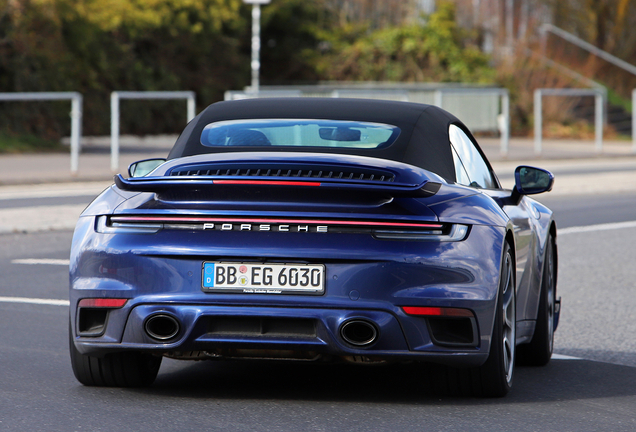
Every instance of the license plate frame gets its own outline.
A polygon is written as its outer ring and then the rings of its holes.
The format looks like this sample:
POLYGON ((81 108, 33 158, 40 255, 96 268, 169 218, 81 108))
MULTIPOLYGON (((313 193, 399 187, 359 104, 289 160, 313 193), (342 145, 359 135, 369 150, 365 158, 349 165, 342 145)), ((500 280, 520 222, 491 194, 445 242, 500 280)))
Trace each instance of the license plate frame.
POLYGON ((325 264, 273 263, 206 261, 202 263, 202 271, 201 288, 203 292, 212 293, 276 294, 324 295, 325 289, 325 264))

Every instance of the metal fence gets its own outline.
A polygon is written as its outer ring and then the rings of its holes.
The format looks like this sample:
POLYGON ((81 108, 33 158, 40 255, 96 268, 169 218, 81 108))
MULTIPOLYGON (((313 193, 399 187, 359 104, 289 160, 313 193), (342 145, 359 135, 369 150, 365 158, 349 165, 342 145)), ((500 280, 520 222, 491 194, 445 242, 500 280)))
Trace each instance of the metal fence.
POLYGON ((0 93, 0 101, 41 101, 64 100, 71 100, 71 153, 70 170, 73 175, 78 173, 81 132, 81 125, 83 106, 83 95, 77 92, 16 92, 14 93, 0 93))
POLYGON ((119 170, 119 146, 120 124, 120 116, 119 105, 121 99, 155 99, 153 100, 183 99, 187 99, 187 123, 195 117, 195 93, 190 91, 116 91, 111 93, 111 168, 114 172, 119 170))
POLYGON ((595 150, 600 154, 603 150, 603 129, 604 107, 604 100, 606 97, 604 90, 596 88, 592 89, 560 88, 544 88, 540 89, 536 89, 534 93, 534 134, 535 136, 534 149, 536 155, 541 155, 542 151, 543 118, 542 113, 542 102, 543 96, 557 96, 576 97, 593 96, 595 99, 595 150))
MULTIPOLYGON (((474 131, 498 131, 501 135, 501 152, 504 156, 508 153, 510 125, 509 104, 509 95, 507 89, 491 87, 456 86, 433 84, 400 84, 379 86, 360 83, 356 85, 329 85, 286 87, 278 87, 266 86, 257 94, 241 91, 226 91, 225 100, 230 100, 260 97, 341 97, 391 100, 432 104, 443 108, 459 117, 474 131)), ((544 88, 534 90, 535 139, 534 148, 536 155, 542 154, 543 96, 583 97, 590 96, 595 98, 595 148, 600 154, 603 150, 603 131, 604 105, 607 96, 604 89, 544 88)), ((28 101, 71 100, 71 157, 70 166, 71 174, 77 174, 81 141, 81 130, 83 95, 77 92, 19 92, 17 93, 0 93, 0 101, 28 101)), ((119 128, 120 116, 119 105, 121 99, 187 99, 187 122, 195 117, 195 93, 190 91, 165 91, 145 92, 117 91, 111 93, 111 169, 116 172, 119 168, 119 128)), ((636 108, 632 113, 632 152, 636 153, 636 108)), ((636 107, 636 88, 632 93, 632 105, 636 107)))

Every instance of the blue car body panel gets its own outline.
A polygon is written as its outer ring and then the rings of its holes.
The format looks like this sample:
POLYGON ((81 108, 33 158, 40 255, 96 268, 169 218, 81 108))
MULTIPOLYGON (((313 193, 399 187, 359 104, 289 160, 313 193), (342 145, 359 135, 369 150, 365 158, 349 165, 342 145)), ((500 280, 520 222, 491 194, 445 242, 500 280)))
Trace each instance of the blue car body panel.
POLYGON ((395 356, 427 355, 432 358, 449 356, 454 350, 434 347, 422 327, 423 318, 406 316, 398 306, 451 306, 473 310, 482 324, 480 345, 467 351, 482 362, 487 354, 493 316, 492 303, 496 301, 498 260, 501 252, 490 245, 503 244, 504 228, 473 225, 469 238, 458 247, 448 244, 385 241, 372 239, 365 235, 318 234, 290 233, 285 242, 272 244, 272 234, 252 233, 248 248, 236 247, 245 240, 242 232, 204 232, 115 235, 94 233, 95 217, 80 217, 72 249, 82 253, 71 257, 71 309, 72 316, 79 300, 88 296, 131 299, 124 308, 113 311, 105 334, 79 346, 83 352, 92 354, 124 348, 193 350, 201 334, 184 333, 180 339, 168 345, 149 344, 148 337, 138 330, 144 318, 159 310, 168 311, 180 319, 186 328, 193 316, 218 313, 231 314, 229 307, 239 304, 251 314, 275 316, 293 308, 307 309, 307 313, 294 315, 318 318, 331 343, 321 348, 335 350, 333 354, 354 355, 361 353, 337 342, 337 328, 342 321, 354 317, 366 317, 378 324, 381 338, 373 348, 364 350, 364 355, 383 355, 383 339, 395 356), (290 262, 289 250, 294 250, 294 261, 326 263, 326 293, 322 296, 211 294, 201 291, 201 262, 222 257, 243 262, 259 260, 265 255, 268 261, 290 262), (131 329, 121 327, 125 321, 131 329), (115 316, 128 316, 126 320, 115 316))

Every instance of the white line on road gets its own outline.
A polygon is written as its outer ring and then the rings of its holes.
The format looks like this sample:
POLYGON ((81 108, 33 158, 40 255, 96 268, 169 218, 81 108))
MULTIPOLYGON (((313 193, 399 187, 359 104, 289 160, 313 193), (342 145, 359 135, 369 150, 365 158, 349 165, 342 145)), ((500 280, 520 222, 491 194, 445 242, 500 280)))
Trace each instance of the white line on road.
POLYGON ((88 196, 96 196, 113 183, 109 181, 107 182, 87 182, 67 183, 32 185, 0 186, 0 200, 44 198, 63 197, 88 196))
POLYGON ((39 206, 36 207, 14 208, 0 209, 0 233, 9 233, 32 232, 54 230, 70 230, 74 229, 79 216, 85 208, 85 204, 77 205, 39 206))
POLYGON ((70 260, 66 259, 15 259, 10 262, 13 264, 40 265, 38 264, 49 265, 56 265, 67 266, 70 264, 70 260))
POLYGON ((582 358, 570 356, 559 354, 553 353, 552 355, 552 359, 555 360, 583 360, 582 358))
POLYGON ((9 303, 37 304, 46 305, 65 306, 69 306, 71 303, 67 300, 45 299, 32 298, 14 297, 6 297, 0 296, 0 302, 9 303))
POLYGON ((559 235, 563 235, 588 232, 601 231, 621 229, 628 228, 632 228, 636 227, 636 221, 629 221, 627 222, 611 223, 591 225, 587 226, 570 227, 562 229, 558 229, 557 234, 559 235))

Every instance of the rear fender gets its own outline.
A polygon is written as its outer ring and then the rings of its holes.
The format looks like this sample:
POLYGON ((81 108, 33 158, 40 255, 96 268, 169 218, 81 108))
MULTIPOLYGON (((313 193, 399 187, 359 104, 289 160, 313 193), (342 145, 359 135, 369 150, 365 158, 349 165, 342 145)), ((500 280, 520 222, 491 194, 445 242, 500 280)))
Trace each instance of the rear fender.
POLYGON ((471 194, 467 194, 464 188, 446 187, 442 187, 436 196, 431 199, 421 201, 427 203, 430 209, 438 215, 440 222, 467 224, 477 224, 504 227, 508 226, 510 221, 508 217, 492 198, 485 194, 477 192, 471 194), (444 193, 450 198, 446 201, 436 202, 444 193))

